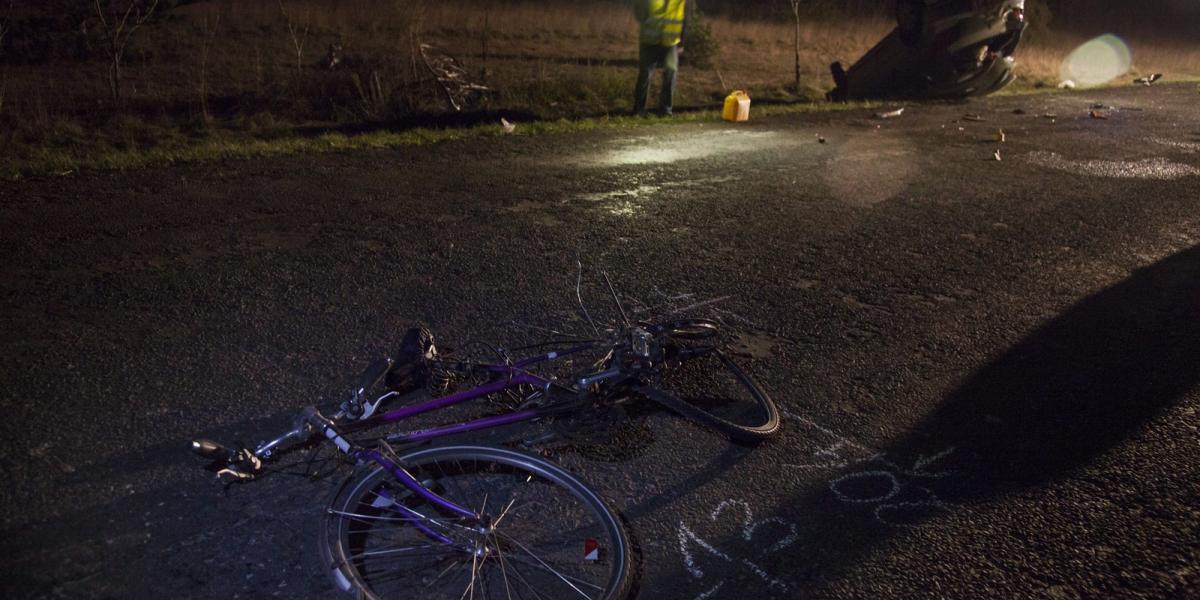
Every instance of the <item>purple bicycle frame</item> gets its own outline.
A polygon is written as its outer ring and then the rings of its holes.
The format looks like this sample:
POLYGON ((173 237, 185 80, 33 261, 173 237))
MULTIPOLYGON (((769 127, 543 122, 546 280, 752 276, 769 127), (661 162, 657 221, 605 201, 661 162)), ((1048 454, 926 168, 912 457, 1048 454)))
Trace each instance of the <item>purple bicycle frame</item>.
MULTIPOLYGON (((528 372, 525 367, 589 349, 592 345, 582 345, 560 352, 551 352, 527 358, 510 365, 487 365, 486 370, 508 377, 475 388, 392 410, 373 417, 363 424, 391 423, 405 420, 411 417, 477 399, 521 385, 530 385, 546 390, 552 385, 551 381, 528 372)), ((480 519, 484 516, 444 498, 428 489, 406 470, 376 450, 358 449, 350 454, 356 461, 377 463, 392 474, 400 484, 440 509, 468 519, 480 519)), ((530 420, 542 415, 543 411, 528 409, 506 414, 472 420, 461 423, 389 436, 388 441, 405 442, 418 442, 530 420)), ((414 517, 414 526, 433 539, 445 543, 449 540, 420 521, 418 514, 399 506, 405 516, 414 517)))

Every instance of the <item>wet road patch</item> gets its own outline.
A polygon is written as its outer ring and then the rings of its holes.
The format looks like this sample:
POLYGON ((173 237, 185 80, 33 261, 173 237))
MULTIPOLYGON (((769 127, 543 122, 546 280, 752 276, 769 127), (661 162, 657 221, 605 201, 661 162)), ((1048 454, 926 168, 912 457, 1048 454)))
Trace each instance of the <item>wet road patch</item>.
POLYGON ((1185 177, 1200 175, 1200 169, 1159 157, 1137 160, 1079 160, 1069 159, 1055 152, 1043 151, 1035 151, 1027 155, 1028 160, 1037 165, 1056 170, 1074 174, 1095 177, 1130 179, 1173 180, 1185 177))

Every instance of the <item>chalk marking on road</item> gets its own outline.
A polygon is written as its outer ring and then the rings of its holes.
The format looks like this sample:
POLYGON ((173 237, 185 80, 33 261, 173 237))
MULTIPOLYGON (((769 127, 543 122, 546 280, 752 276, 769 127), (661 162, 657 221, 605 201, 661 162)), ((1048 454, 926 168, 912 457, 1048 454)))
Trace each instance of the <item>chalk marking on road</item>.
POLYGON ((706 550, 713 555, 729 562, 733 562, 732 557, 718 550, 710 544, 697 536, 686 524, 681 521, 678 536, 681 552, 683 556, 686 568, 693 577, 699 579, 704 577, 704 572, 696 564, 695 559, 689 549, 688 539, 690 539, 702 548, 706 550))
POLYGON ((856 504, 867 504, 887 501, 899 494, 902 486, 896 476, 891 471, 877 470, 852 473, 838 477, 830 482, 829 487, 838 499, 844 502, 856 504), (891 485, 887 492, 878 496, 858 498, 843 492, 838 488, 847 482, 872 477, 882 477, 891 485))
MULTIPOLYGON (((694 531, 681 521, 679 525, 678 540, 685 567, 691 576, 697 579, 703 579, 705 574, 698 564, 691 548, 693 543, 714 556, 731 563, 737 562, 743 565, 760 578, 772 589, 787 590, 789 585, 781 579, 774 577, 758 564, 748 558, 736 559, 698 536, 694 531)), ((799 538, 799 532, 796 525, 779 517, 771 517, 755 522, 751 506, 746 501, 729 499, 721 501, 709 515, 711 521, 716 522, 729 510, 733 510, 740 514, 741 537, 747 542, 753 541, 755 532, 764 525, 782 525, 788 533, 764 550, 763 554, 777 552, 795 543, 799 538)), ((699 600, 710 597, 723 584, 719 584, 696 597, 699 600)))
POLYGON ((898 502, 882 504, 876 507, 873 512, 875 518, 883 524, 898 527, 915 528, 919 526, 890 519, 884 514, 888 511, 899 511, 911 509, 932 509, 950 512, 951 507, 943 501, 931 490, 923 486, 914 485, 913 488, 922 492, 928 496, 928 500, 898 502))
POLYGON ((842 455, 841 451, 846 448, 855 449, 856 446, 841 440, 832 445, 815 451, 812 456, 817 462, 800 464, 786 463, 782 465, 787 468, 802 469, 807 470, 844 468, 853 464, 870 462, 877 459, 882 459, 882 455, 876 454, 865 457, 852 459, 842 455))
POLYGON ((781 409, 781 414, 788 418, 799 422, 835 439, 834 444, 816 450, 812 455, 816 461, 809 463, 784 463, 784 467, 803 470, 834 469, 846 468, 852 465, 876 462, 900 474, 915 477, 938 479, 951 475, 951 471, 928 472, 927 468, 956 452, 956 447, 949 447, 930 456, 920 455, 915 462, 912 469, 905 468, 888 458, 886 454, 854 441, 809 419, 800 416, 785 409, 781 409), (863 456, 852 456, 846 449, 863 454, 863 456))
POLYGON ((766 552, 774 552, 793 544, 799 537, 798 529, 795 524, 780 517, 771 517, 758 521, 754 521, 751 507, 747 502, 738 500, 726 500, 719 503, 717 507, 711 512, 710 519, 714 522, 718 520, 721 514, 728 508, 736 506, 741 508, 743 513, 742 526, 742 536, 745 541, 751 541, 756 530, 764 524, 776 524, 784 526, 789 530, 788 534, 767 549, 766 552))
POLYGON ((781 413, 786 417, 818 431, 834 440, 831 445, 819 448, 812 455, 814 462, 800 464, 789 463, 782 465, 788 468, 808 470, 844 468, 853 464, 868 462, 882 456, 878 452, 841 435, 811 420, 793 413, 785 409, 781 409, 781 413))
POLYGON ((855 505, 873 505, 872 515, 880 523, 887 526, 914 528, 920 526, 895 517, 905 511, 951 511, 951 505, 941 500, 930 488, 901 481, 900 477, 938 480, 953 474, 951 470, 932 470, 934 466, 955 453, 957 449, 952 446, 935 453, 918 455, 911 468, 907 468, 888 458, 884 453, 873 450, 811 420, 784 409, 780 412, 786 417, 811 428, 835 440, 834 444, 817 449, 812 455, 815 461, 807 464, 783 464, 787 468, 808 470, 827 469, 842 469, 856 465, 876 465, 876 467, 844 474, 829 481, 829 488, 839 501, 855 505), (854 495, 846 486, 852 482, 880 477, 889 488, 877 495, 868 497, 854 495), (895 501, 899 496, 910 496, 906 491, 912 489, 927 495, 927 499, 895 501))
POLYGON ((906 474, 919 477, 940 478, 944 477, 950 473, 946 471, 935 473, 927 473, 926 468, 942 459, 947 457, 954 453, 956 449, 955 447, 950 447, 938 453, 928 457, 922 455, 915 461, 913 469, 906 474))
POLYGON ((767 553, 775 552, 793 544, 798 540, 799 536, 798 529, 796 525, 779 517, 770 517, 754 523, 745 533, 745 539, 748 541, 752 538, 753 532, 758 529, 761 525, 772 523, 782 525, 789 529, 788 535, 782 538, 766 550, 767 553))
POLYGON ((695 600, 706 600, 711 597, 723 586, 725 582, 724 581, 717 583, 717 585, 702 593, 696 596, 695 600))
POLYGON ((781 414, 793 420, 800 422, 836 439, 850 447, 869 453, 874 453, 874 451, 807 418, 795 414, 786 409, 780 409, 781 414))
POLYGON ((752 533, 752 512, 748 502, 737 500, 725 500, 720 502, 710 515, 710 519, 715 522, 726 508, 733 506, 741 506, 743 513, 742 528, 742 534, 745 540, 750 541, 752 533))
POLYGON ((784 582, 771 576, 763 569, 748 559, 742 559, 742 564, 746 565, 753 572, 765 581, 771 589, 777 587, 782 590, 786 590, 787 586, 784 582))

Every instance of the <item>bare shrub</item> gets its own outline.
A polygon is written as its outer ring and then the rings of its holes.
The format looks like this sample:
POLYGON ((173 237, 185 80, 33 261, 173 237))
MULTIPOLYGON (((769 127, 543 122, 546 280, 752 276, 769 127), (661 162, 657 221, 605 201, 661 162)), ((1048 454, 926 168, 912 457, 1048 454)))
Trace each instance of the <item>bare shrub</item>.
POLYGON ((201 44, 199 55, 199 71, 197 85, 200 100, 202 117, 207 122, 212 119, 208 103, 208 71, 209 59, 214 39, 220 24, 221 16, 219 12, 211 20, 208 15, 204 15, 203 22, 201 44))
POLYGON ((800 44, 801 36, 801 6, 804 0, 788 0, 794 19, 795 28, 794 31, 794 84, 797 89, 801 86, 801 48, 800 44))
POLYGON ((108 61, 108 83, 113 101, 119 103, 122 99, 122 62, 129 43, 135 33, 150 19, 160 0, 94 0, 94 5, 105 45, 106 57, 108 61))
POLYGON ((297 73, 301 73, 304 47, 308 36, 310 26, 308 19, 308 12, 306 11, 296 18, 286 9, 282 0, 278 0, 279 9, 285 21, 295 55, 296 67, 297 73))
POLYGON ((390 97, 390 90, 386 89, 383 85, 378 71, 372 70, 365 85, 357 73, 351 75, 352 81, 359 98, 359 105, 362 112, 368 119, 379 120, 386 117, 391 104, 390 97))

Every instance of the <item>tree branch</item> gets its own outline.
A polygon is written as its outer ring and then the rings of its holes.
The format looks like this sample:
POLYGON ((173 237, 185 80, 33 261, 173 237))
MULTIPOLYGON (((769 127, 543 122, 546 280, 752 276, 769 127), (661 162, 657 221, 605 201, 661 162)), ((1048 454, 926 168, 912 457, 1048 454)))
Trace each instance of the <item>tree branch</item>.
POLYGON ((104 37, 108 44, 110 90, 115 100, 120 101, 121 63, 126 48, 134 33, 150 19, 157 7, 159 0, 152 0, 143 12, 141 0, 129 0, 119 21, 114 18, 111 22, 103 0, 94 0, 94 4, 104 37), (132 15, 133 21, 129 23, 132 15))
POLYGON ((305 23, 303 31, 298 34, 299 29, 295 24, 290 14, 285 8, 282 0, 277 0, 280 11, 285 20, 286 25, 288 29, 296 55, 296 66, 298 73, 301 69, 302 65, 303 48, 305 44, 309 27, 307 23, 305 23))

